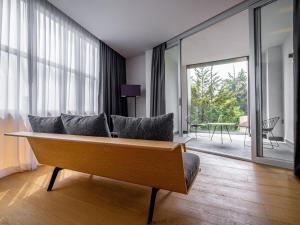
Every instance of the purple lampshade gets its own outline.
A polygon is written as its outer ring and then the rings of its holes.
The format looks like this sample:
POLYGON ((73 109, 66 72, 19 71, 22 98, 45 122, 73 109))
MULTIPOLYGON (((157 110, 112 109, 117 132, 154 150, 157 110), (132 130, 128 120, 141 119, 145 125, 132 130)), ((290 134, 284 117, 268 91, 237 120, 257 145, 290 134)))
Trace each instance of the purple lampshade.
POLYGON ((124 97, 133 97, 140 96, 141 94, 141 85, 122 85, 121 88, 121 96, 124 97))

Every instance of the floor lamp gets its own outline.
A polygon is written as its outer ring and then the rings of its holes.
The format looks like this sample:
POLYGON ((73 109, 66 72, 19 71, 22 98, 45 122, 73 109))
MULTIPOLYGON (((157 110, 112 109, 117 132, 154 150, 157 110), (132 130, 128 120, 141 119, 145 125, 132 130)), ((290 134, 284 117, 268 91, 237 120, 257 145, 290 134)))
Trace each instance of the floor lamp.
POLYGON ((121 96, 124 97, 129 98, 127 97, 132 97, 134 98, 135 110, 135 118, 136 116, 136 97, 140 96, 141 94, 141 85, 122 85, 121 88, 121 96))

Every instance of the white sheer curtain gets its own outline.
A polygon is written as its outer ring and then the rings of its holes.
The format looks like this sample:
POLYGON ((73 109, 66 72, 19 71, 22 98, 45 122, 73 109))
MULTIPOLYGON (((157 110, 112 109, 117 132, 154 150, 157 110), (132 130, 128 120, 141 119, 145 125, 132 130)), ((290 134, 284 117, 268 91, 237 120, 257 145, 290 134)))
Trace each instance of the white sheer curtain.
POLYGON ((43 1, 31 1, 29 23, 33 25, 29 27, 32 38, 30 38, 29 47, 31 51, 31 70, 32 88, 30 98, 32 113, 40 115, 56 115, 62 112, 66 112, 78 114, 92 114, 97 113, 98 109, 99 62, 99 41, 79 26, 72 21, 47 2, 43 1))
POLYGON ((32 169, 36 167, 36 160, 26 140, 3 136, 5 132, 30 130, 26 115, 31 114, 43 116, 58 115, 62 112, 77 114, 94 114, 98 112, 99 71, 99 41, 47 2, 40 0, 0 0, 0 44, 1 48, 0 57, 0 177, 19 171, 32 169))
POLYGON ((35 168, 36 162, 32 153, 26 141, 21 139, 6 137, 2 134, 12 131, 24 130, 28 129, 27 115, 29 111, 28 65, 28 31, 27 20, 28 16, 27 5, 24 1, 14 0, 0 0, 0 43, 1 47, 0 62, 0 177, 19 171, 35 168))

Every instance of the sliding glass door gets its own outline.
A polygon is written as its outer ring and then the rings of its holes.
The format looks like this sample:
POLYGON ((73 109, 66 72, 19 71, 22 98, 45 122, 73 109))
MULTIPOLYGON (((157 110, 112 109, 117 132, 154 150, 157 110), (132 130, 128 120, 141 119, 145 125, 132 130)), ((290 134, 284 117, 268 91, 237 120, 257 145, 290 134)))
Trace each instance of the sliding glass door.
POLYGON ((252 81, 252 90, 255 95, 252 104, 254 106, 253 113, 255 121, 252 121, 252 133, 255 137, 253 141, 256 147, 253 152, 253 158, 257 161, 268 163, 274 165, 280 165, 286 167, 291 167, 294 157, 294 99, 293 50, 293 0, 278 0, 274 1, 263 1, 252 8, 252 32, 249 33, 254 34, 252 38, 253 55, 252 68, 255 75, 252 81))
POLYGON ((174 112, 174 132, 187 135, 193 139, 187 144, 190 149, 263 163, 281 167, 292 168, 294 156, 294 103, 295 97, 293 67, 293 0, 261 0, 248 6, 242 11, 235 13, 223 20, 209 25, 205 25, 196 32, 184 37, 176 42, 169 42, 165 55, 166 83, 166 112, 174 112))
POLYGON ((187 145, 190 149, 230 157, 251 160, 251 137, 249 133, 249 114, 248 79, 249 75, 248 71, 249 53, 249 20, 248 9, 236 14, 206 28, 182 40, 182 60, 181 64, 182 92, 182 102, 183 108, 182 113, 183 129, 191 139, 187 145))

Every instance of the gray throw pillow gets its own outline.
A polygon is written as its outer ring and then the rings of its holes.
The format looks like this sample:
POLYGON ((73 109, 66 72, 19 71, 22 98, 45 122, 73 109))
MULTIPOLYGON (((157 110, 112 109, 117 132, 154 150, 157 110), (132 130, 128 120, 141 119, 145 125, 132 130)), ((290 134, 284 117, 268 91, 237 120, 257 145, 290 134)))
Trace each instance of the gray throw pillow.
POLYGON ((92 136, 111 137, 111 136, 107 122, 107 118, 105 114, 106 113, 101 113, 101 114, 93 116, 83 116, 75 115, 61 114, 61 118, 63 123, 64 129, 67 134, 77 135, 92 136))
POLYGON ((125 117, 116 115, 112 115, 112 117, 114 132, 116 132, 120 138, 144 139, 150 140, 173 141, 173 112, 168 114, 149 118, 141 118, 125 117))
POLYGON ((31 125, 32 129, 33 132, 50 133, 63 133, 63 125, 60 116, 58 117, 42 117, 30 115, 28 115, 28 118, 31 125))

